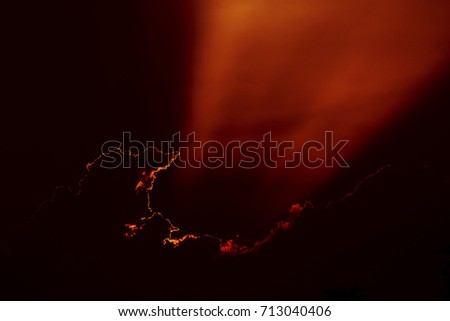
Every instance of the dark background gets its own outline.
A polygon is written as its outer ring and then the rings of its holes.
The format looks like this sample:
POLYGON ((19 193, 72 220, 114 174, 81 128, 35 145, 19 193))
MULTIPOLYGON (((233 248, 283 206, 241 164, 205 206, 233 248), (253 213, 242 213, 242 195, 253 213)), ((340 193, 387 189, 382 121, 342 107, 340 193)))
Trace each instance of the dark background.
POLYGON ((96 1, 45 1, 39 2, 8 3, 5 38, 2 43, 5 54, 4 93, 1 142, 3 147, 2 160, 2 205, 9 210, 2 211, 1 222, 2 232, 7 232, 11 226, 30 216, 42 200, 51 196, 55 187, 61 185, 76 187, 85 170, 85 165, 99 155, 101 144, 110 139, 120 139, 123 131, 131 131, 135 139, 160 141, 168 138, 180 129, 183 112, 184 83, 189 78, 189 45, 194 32, 192 7, 186 4, 158 1, 149 3, 144 1, 124 2, 96 1))
MULTIPOLYGON (((187 2, 157 1, 112 2, 108 1, 41 1, 37 2, 16 2, 7 4, 3 43, 4 60, 1 147, 1 196, 0 233, 2 242, 6 242, 15 232, 18 226, 27 222, 42 202, 51 197, 56 186, 67 186, 77 191, 79 179, 85 174, 85 165, 99 155, 101 143, 110 139, 120 139, 122 131, 132 131, 134 139, 159 141, 170 138, 173 133, 183 129, 185 116, 185 102, 191 74, 190 63, 192 48, 195 44, 195 7, 187 2)), ((411 104, 410 113, 371 142, 352 162, 351 169, 341 172, 328 184, 310 196, 314 203, 325 204, 350 192, 358 182, 385 165, 391 164, 404 168, 414 168, 426 165, 445 180, 449 177, 449 103, 450 69, 444 65, 438 78, 429 83, 426 92, 411 104)), ((194 186, 177 186, 175 173, 167 172, 154 194, 156 207, 187 231, 229 237, 238 234, 250 235, 251 240, 256 240, 267 233, 280 216, 275 216, 255 225, 252 219, 260 214, 248 212, 255 209, 245 203, 245 197, 229 192, 232 188, 225 183, 220 186, 227 198, 212 215, 210 206, 203 206, 203 196, 215 181, 214 177, 194 186), (179 213, 181 203, 189 214, 179 213)), ((242 189, 252 189, 252 183, 242 177, 242 189)))

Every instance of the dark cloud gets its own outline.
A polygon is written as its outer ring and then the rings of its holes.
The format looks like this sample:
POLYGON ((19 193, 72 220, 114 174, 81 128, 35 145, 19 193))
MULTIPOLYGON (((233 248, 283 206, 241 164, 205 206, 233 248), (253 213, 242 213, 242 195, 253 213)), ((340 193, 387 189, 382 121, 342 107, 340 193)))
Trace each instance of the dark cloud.
POLYGON ((267 237, 253 245, 245 245, 241 239, 221 240, 213 236, 200 236, 182 233, 167 217, 149 208, 149 189, 134 189, 141 178, 141 171, 137 168, 107 170, 97 166, 101 157, 91 164, 76 193, 65 187, 57 188, 52 198, 42 204, 32 220, 17 232, 2 256, 5 269, 2 296, 6 298, 65 299, 256 299, 438 299, 446 296, 444 279, 449 260, 444 251, 450 246, 449 226, 448 183, 428 169, 401 169, 388 166, 369 176, 346 196, 325 206, 315 206, 308 202, 302 205, 294 204, 287 219, 276 224, 267 237))
POLYGON ((280 275, 287 272, 289 277, 278 287, 284 291, 282 297, 288 299, 293 293, 304 299, 331 297, 336 298, 340 295, 344 298, 359 296, 365 299, 437 299, 442 298, 444 291, 443 275, 446 271, 441 250, 450 244, 450 238, 447 231, 450 221, 448 200, 450 195, 448 183, 428 169, 403 169, 387 166, 367 178, 357 186, 353 192, 327 206, 307 207, 303 209, 298 217, 285 228, 275 229, 265 241, 259 243, 246 255, 258 262, 254 267, 257 279, 265 277, 256 266, 271 266, 273 275, 280 275))
MULTIPOLYGON (((212 48, 203 47, 206 58, 197 67, 192 63, 204 30, 212 28, 197 28, 208 14, 193 4, 161 2, 148 4, 50 1, 43 6, 39 3, 11 3, 6 74, 8 80, 1 139, 3 150, 0 231, 0 255, 0 297, 7 299, 235 299, 394 298, 450 298, 448 224, 448 185, 430 170, 386 168, 364 181, 353 194, 327 206, 320 206, 324 200, 338 199, 366 174, 390 162, 404 166, 426 163, 448 178, 449 94, 448 44, 441 39, 448 38, 447 11, 423 4, 407 9, 398 3, 388 17, 400 16, 380 30, 362 15, 336 3, 336 8, 354 16, 357 25, 370 28, 348 28, 348 21, 330 11, 324 17, 332 33, 323 32, 324 24, 311 15, 311 24, 319 26, 318 38, 308 31, 305 44, 319 41, 321 45, 294 51, 303 32, 283 32, 298 23, 295 14, 285 22, 282 6, 274 14, 268 6, 236 23, 251 24, 262 30, 271 24, 277 28, 243 37, 241 45, 224 41, 218 30, 210 32, 212 48), (327 184, 318 171, 288 172, 234 170, 195 173, 185 170, 170 177, 172 170, 155 174, 155 167, 105 170, 92 163, 80 187, 75 187, 84 170, 82 163, 98 154, 100 144, 113 138, 120 139, 124 131, 133 132, 133 139, 163 141, 179 131, 218 132, 220 138, 242 138, 273 130, 290 140, 315 139, 307 132, 321 124, 348 131, 354 147, 360 145, 349 170, 341 171, 327 184), (251 53, 266 43, 276 51, 258 57, 280 62, 280 67, 258 62, 251 53), (208 81, 211 63, 230 67, 212 75, 219 82, 208 81), (400 46, 392 48, 392 38, 403 34, 400 46), (277 33, 293 35, 292 45, 283 37, 272 37, 277 33), (301 199, 302 211, 296 205, 288 215, 289 205, 301 199), (217 59, 225 55, 247 56, 243 59, 217 59), (330 51, 328 38, 342 43, 330 51), (264 12, 276 20, 255 19, 264 12), (48 199, 31 219, 31 215, 43 199, 48 199), (147 194, 154 184, 151 205, 147 194), (403 26, 394 34, 389 26, 403 26), (314 206, 304 204, 305 199, 313 200, 314 206), (419 43, 437 43, 439 47, 423 45, 419 43), (398 121, 387 117, 398 113, 398 121), (358 53, 363 47, 375 49, 358 53)), ((386 5, 374 1, 375 11, 367 10, 369 16, 386 15, 386 5)), ((247 33, 251 28, 228 30, 247 33)))
MULTIPOLYGON (((220 240, 207 236, 185 237, 181 234, 172 238, 172 233, 180 230, 160 213, 154 212, 150 206, 150 192, 157 174, 169 166, 171 157, 163 167, 138 168, 138 156, 132 155, 130 168, 105 169, 101 166, 102 161, 110 155, 102 155, 87 166, 87 173, 80 182, 79 190, 74 192, 64 187, 58 187, 51 198, 42 204, 29 223, 19 229, 9 244, 11 261, 24 269, 25 278, 18 274, 11 281, 11 288, 15 287, 15 282, 23 281, 27 289, 24 294, 14 289, 12 296, 33 296, 34 291, 52 296, 54 288, 68 292, 60 295, 70 295, 74 287, 80 291, 94 286, 101 293, 108 293, 108 289, 123 289, 135 283, 128 284, 127 277, 134 278, 138 270, 140 275, 156 274, 152 281, 156 292, 147 294, 151 296, 169 289, 164 289, 166 283, 170 285, 168 270, 162 267, 178 257, 195 256, 209 257, 220 254, 220 240), (58 284, 58 274, 62 274, 61 279, 75 282, 58 284), (40 280, 36 285, 34 280, 40 280)), ((130 154, 121 152, 124 157, 130 154)))

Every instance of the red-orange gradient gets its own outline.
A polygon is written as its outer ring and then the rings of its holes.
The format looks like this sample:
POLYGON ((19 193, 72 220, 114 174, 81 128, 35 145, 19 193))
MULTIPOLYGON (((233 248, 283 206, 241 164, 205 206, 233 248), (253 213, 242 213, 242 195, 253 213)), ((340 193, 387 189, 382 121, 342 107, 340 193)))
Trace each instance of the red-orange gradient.
MULTIPOLYGON (((350 163, 362 145, 367 143, 387 126, 392 125, 405 113, 409 102, 422 93, 450 57, 450 1, 399 0, 339 1, 305 0, 234 0, 212 1, 197 1, 198 33, 195 47, 186 132, 195 130, 200 140, 214 139, 225 142, 235 139, 261 139, 263 133, 271 131, 277 140, 294 140, 299 147, 307 140, 323 140, 324 131, 333 130, 337 139, 350 139, 343 153, 350 163)), ((257 176, 260 195, 271 195, 274 199, 292 189, 293 181, 301 182, 302 188, 295 191, 311 190, 320 186, 338 169, 303 170, 259 170, 257 176)), ((203 176, 200 171, 188 179, 203 176)), ((216 175, 222 175, 216 170, 211 170, 216 175)))
POLYGON ((326 129, 332 129, 343 136, 357 139, 362 129, 366 133, 377 129, 388 121, 434 74, 448 57, 450 46, 450 3, 443 1, 425 2, 416 0, 372 1, 318 1, 233 0, 229 1, 202 1, 200 7, 198 35, 192 92, 190 128, 208 138, 217 137, 224 139, 252 137, 255 133, 269 129, 275 130, 282 137, 308 138, 326 129))

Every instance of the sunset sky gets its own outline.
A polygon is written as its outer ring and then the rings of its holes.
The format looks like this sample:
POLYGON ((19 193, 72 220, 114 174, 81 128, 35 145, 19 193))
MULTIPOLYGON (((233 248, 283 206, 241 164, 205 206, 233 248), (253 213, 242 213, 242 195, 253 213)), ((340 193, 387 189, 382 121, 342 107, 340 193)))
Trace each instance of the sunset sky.
MULTIPOLYGON (((448 299, 450 286, 441 279, 448 277, 449 165, 450 2, 409 0, 330 1, 220 0, 115 2, 105 0, 64 2, 49 0, 42 2, 8 3, 5 76, 7 80, 0 140, 3 146, 0 233, 1 298, 7 299, 211 299, 387 299, 448 299), (200 142, 260 141, 267 132, 278 142, 291 141, 299 148, 307 141, 323 142, 326 132, 333 132, 334 141, 349 141, 341 151, 349 167, 239 168, 237 158, 232 168, 177 168, 173 156, 163 168, 138 168, 135 155, 128 167, 102 168, 102 145, 109 140, 121 140, 126 131, 137 141, 165 142, 178 132, 185 136, 193 131, 200 142)), ((127 156, 126 148, 116 155, 127 156)))

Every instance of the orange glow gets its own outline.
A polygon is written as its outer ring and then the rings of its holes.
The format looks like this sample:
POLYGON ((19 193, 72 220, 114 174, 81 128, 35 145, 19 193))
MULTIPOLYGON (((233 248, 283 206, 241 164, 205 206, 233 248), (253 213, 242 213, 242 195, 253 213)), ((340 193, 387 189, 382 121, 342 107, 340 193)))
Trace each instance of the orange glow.
MULTIPOLYGON (((140 178, 135 188, 136 191, 140 189, 145 189, 148 191, 152 190, 153 188, 154 181, 158 172, 163 171, 169 168, 170 166, 176 159, 179 155, 178 153, 174 153, 169 160, 168 164, 167 165, 159 167, 156 169, 146 169, 141 171, 140 174, 140 178)), ((153 148, 157 153, 161 153, 160 151, 155 148, 153 148)))
MULTIPOLYGON (((214 139, 224 142, 236 139, 259 139, 262 133, 272 131, 277 140, 294 140, 297 146, 308 140, 320 139, 326 130, 334 131, 336 139, 349 139, 350 143, 344 152, 345 158, 351 158, 363 144, 367 142, 404 112, 405 106, 420 93, 448 59, 450 54, 450 1, 440 1, 432 4, 417 0, 396 0, 366 1, 346 0, 337 2, 321 1, 230 0, 226 1, 201 1, 199 12, 199 35, 196 48, 188 130, 195 130, 201 140, 214 139)), ((296 174, 310 184, 319 184, 331 173, 323 171, 315 171, 314 178, 308 178, 305 171, 296 174)))
MULTIPOLYGON (((310 140, 323 141, 324 131, 333 131, 336 140, 350 140, 341 153, 351 166, 362 147, 370 145, 374 138, 405 115, 411 102, 427 90, 427 86, 438 76, 441 69, 450 62, 450 1, 440 1, 431 3, 418 0, 371 0, 367 1, 347 0, 334 2, 317 0, 294 1, 258 0, 238 0, 214 1, 200 0, 197 8, 198 30, 190 85, 186 131, 194 131, 200 141, 217 140, 225 144, 233 140, 260 140, 264 133, 271 131, 276 141, 290 140, 298 147, 310 140)), ((259 169, 246 174, 252 186, 248 199, 249 204, 259 204, 264 198, 264 212, 278 213, 289 204, 316 192, 328 182, 340 169, 335 167, 310 170, 303 167, 296 169, 259 169)), ((203 183, 207 171, 184 170, 179 175, 184 184, 203 183)), ((238 177, 240 172, 214 170, 218 182, 223 177, 238 177)), ((232 191, 227 191, 229 199, 237 199, 232 191)))
MULTIPOLYGON (((174 153, 170 158, 168 163, 164 166, 159 167, 156 169, 145 169, 140 171, 139 175, 139 180, 135 188, 136 192, 144 189, 147 194, 147 208, 150 216, 144 216, 139 219, 138 223, 134 224, 125 224, 125 226, 128 230, 123 235, 128 238, 131 238, 137 235, 138 232, 143 229, 143 228, 155 215, 159 215, 165 219, 170 225, 169 231, 170 236, 172 233, 180 229, 171 223, 169 219, 165 218, 162 214, 158 212, 154 212, 150 206, 150 192, 153 188, 156 177, 158 172, 168 169, 170 166, 176 159, 179 155, 178 153, 174 153)), ((152 148, 158 153, 162 153, 155 148, 152 148)), ((89 169, 90 164, 86 167, 89 169)), ((163 242, 165 245, 165 240, 163 242)))
POLYGON ((390 119, 438 69, 448 57, 450 50, 448 40, 450 36, 450 3, 441 1, 433 5, 417 0, 387 0, 363 2, 352 0, 335 2, 323 1, 289 1, 231 0, 217 2, 203 1, 200 11, 200 33, 192 95, 190 127, 208 138, 217 137, 224 139, 250 137, 260 130, 272 129, 284 137, 312 138, 326 129, 334 129, 343 137, 360 136, 361 132, 376 129, 390 119))
POLYGON ((223 241, 221 243, 220 250, 222 255, 233 255, 246 253, 249 249, 245 246, 237 244, 234 239, 229 239, 231 240, 223 241))
MULTIPOLYGON (((164 217, 161 213, 157 212, 151 212, 150 208, 151 215, 147 217, 143 217, 139 219, 137 223, 133 224, 125 224, 125 226, 128 230, 123 235, 127 238, 131 238, 136 236, 145 226, 147 224, 156 216, 154 215, 158 215, 164 219, 169 223, 169 239, 171 239, 171 234, 174 232, 179 231, 179 228, 173 225, 170 220, 164 217)), ((165 240, 163 240, 164 245, 165 244, 165 240)))
POLYGON ((135 236, 137 232, 138 228, 136 224, 125 224, 125 227, 128 228, 128 232, 127 230, 123 235, 127 238, 131 238, 135 236))
POLYGON ((183 242, 188 239, 197 239, 200 237, 192 234, 187 234, 180 238, 166 238, 163 242, 165 245, 170 244, 175 248, 179 247, 181 244, 183 242))

